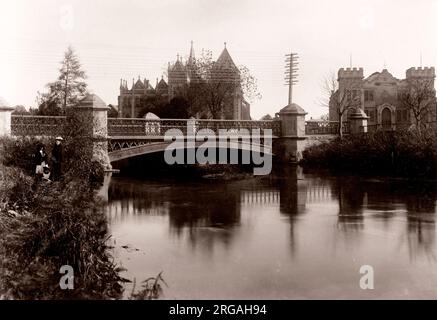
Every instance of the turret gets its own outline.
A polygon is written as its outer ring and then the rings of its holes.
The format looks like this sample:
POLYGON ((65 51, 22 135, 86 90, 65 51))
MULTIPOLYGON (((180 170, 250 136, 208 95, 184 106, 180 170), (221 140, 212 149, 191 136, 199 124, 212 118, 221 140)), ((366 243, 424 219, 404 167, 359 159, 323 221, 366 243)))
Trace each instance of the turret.
POLYGON ((364 76, 363 68, 340 68, 338 72, 338 81, 345 80, 361 80, 365 77, 364 76))
POLYGON ((413 68, 409 68, 406 72, 406 79, 418 79, 418 78, 431 80, 435 79, 435 68, 433 67, 427 67, 423 68, 421 67, 417 68, 411 67, 413 68))

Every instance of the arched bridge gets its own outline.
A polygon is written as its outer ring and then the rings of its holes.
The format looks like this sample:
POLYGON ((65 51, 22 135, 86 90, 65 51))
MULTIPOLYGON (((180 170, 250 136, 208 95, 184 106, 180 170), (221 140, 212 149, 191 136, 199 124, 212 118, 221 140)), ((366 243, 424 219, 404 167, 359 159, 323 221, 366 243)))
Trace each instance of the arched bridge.
MULTIPOLYGON (((102 153, 96 149, 103 149, 108 154, 110 162, 146 154, 164 151, 172 142, 164 138, 171 129, 173 137, 183 139, 187 144, 181 144, 182 148, 205 146, 202 136, 208 136, 208 142, 215 143, 220 148, 224 147, 220 143, 223 136, 227 137, 226 148, 252 151, 260 149, 262 153, 271 152, 284 161, 298 161, 302 156, 302 151, 307 147, 335 137, 337 131, 338 123, 333 122, 317 123, 305 120, 306 112, 296 104, 289 105, 280 110, 275 119, 260 121, 186 119, 188 120, 157 119, 107 118, 108 107, 96 94, 89 94, 76 106, 72 108, 70 114, 82 116, 88 124, 86 135, 94 137, 93 153, 102 153), (193 142, 194 146, 187 143, 193 142)), ((64 135, 68 117, 60 117, 12 115, 13 108, 0 105, 0 135, 27 136, 51 136, 64 135)), ((350 127, 366 131, 365 118, 356 118, 350 127)))
POLYGON ((265 140, 270 140, 280 137, 281 132, 280 121, 271 120, 263 121, 206 120, 190 119, 186 120, 174 119, 154 119, 108 118, 108 154, 111 162, 146 154, 165 151, 175 139, 182 143, 174 144, 174 149, 198 148, 200 146, 220 147, 250 151, 259 150, 263 152, 272 153, 272 144, 265 140))

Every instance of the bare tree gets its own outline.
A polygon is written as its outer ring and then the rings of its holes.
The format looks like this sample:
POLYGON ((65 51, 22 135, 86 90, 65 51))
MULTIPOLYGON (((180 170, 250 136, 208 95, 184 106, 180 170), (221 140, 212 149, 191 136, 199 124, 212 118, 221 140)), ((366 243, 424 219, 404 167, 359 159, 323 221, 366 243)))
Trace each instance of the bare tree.
POLYGON ((402 105, 413 115, 414 121, 414 125, 419 135, 426 126, 426 122, 430 115, 435 115, 435 108, 436 104, 435 95, 435 90, 433 86, 433 81, 428 79, 415 79, 409 81, 406 88, 400 92, 400 97, 399 99, 402 105))
POLYGON ((189 67, 189 76, 190 80, 186 87, 184 97, 190 105, 191 113, 203 114, 204 117, 211 117, 215 119, 221 118, 225 116, 237 95, 242 99, 244 98, 250 101, 256 98, 261 98, 258 91, 256 79, 252 76, 247 68, 243 66, 233 69, 227 68, 223 69, 212 60, 212 55, 210 51, 203 51, 200 59, 195 59, 189 67))
POLYGON ((323 81, 323 85, 324 96, 321 102, 322 106, 327 107, 335 113, 338 120, 338 125, 337 132, 341 139, 343 136, 343 120, 344 116, 349 110, 354 109, 360 106, 361 99, 359 86, 353 82, 348 83, 345 88, 340 88, 335 72, 331 72, 323 81))

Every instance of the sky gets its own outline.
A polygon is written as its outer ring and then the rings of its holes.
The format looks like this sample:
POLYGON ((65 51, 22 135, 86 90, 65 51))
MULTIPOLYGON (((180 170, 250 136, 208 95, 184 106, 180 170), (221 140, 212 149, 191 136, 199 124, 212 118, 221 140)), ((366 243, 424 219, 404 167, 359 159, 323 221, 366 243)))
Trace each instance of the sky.
POLYGON ((382 1, 364 0, 185 0, 16 0, 12 1, 0 0, 0 95, 12 105, 35 106, 36 92, 46 90, 44 85, 56 79, 63 53, 70 44, 74 47, 87 73, 89 89, 107 103, 117 104, 120 78, 127 79, 130 86, 132 78, 145 77, 153 84, 165 73, 168 62, 175 60, 177 53, 187 58, 192 40, 197 54, 204 48, 213 52, 216 59, 227 42, 227 48, 237 65, 245 65, 258 80, 258 88, 262 98, 251 103, 251 118, 258 119, 268 113, 273 115, 288 104, 288 90, 284 82, 285 54, 295 52, 300 55, 299 81, 294 90, 293 100, 308 112, 308 117, 317 117, 329 111, 319 103, 323 98, 323 79, 344 66, 363 67, 366 76, 386 68, 397 78, 404 78, 406 69, 420 66, 421 56, 423 66, 437 66, 437 0, 386 0, 382 1))

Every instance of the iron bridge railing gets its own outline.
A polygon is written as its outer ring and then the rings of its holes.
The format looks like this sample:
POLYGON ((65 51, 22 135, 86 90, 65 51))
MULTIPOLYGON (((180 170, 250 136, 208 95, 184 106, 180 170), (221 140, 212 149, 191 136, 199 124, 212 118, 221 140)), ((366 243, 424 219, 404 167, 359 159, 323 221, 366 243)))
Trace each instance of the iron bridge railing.
POLYGON ((11 120, 11 131, 12 135, 19 136, 53 136, 62 135, 66 121, 66 116, 45 116, 23 115, 12 115, 11 120))
POLYGON ((270 120, 262 121, 238 120, 208 120, 190 119, 186 120, 172 119, 146 119, 124 118, 108 118, 108 136, 112 138, 117 137, 163 137, 168 130, 173 129, 179 129, 185 136, 190 126, 192 127, 190 132, 196 133, 202 129, 209 129, 218 135, 220 128, 229 131, 246 129, 250 132, 255 129, 261 129, 261 135, 265 129, 272 129, 272 136, 280 136, 281 132, 281 125, 279 121, 270 120))
MULTIPOLYGON (((308 135, 334 135, 338 134, 339 130, 339 122, 333 121, 306 121, 305 126, 305 134, 308 135)), ((342 123, 342 130, 343 134, 348 134, 350 131, 349 123, 345 121, 345 122, 342 123)))

